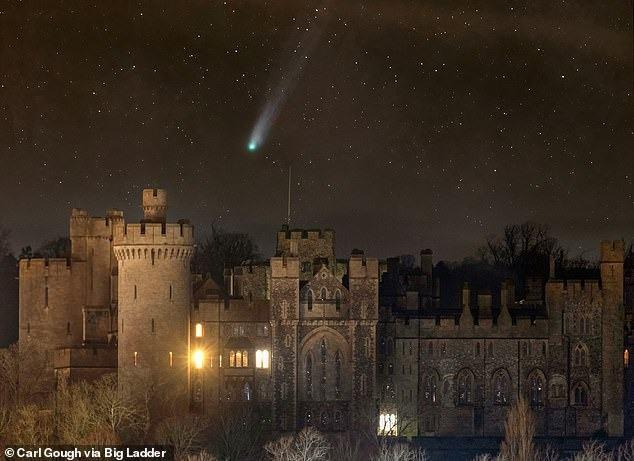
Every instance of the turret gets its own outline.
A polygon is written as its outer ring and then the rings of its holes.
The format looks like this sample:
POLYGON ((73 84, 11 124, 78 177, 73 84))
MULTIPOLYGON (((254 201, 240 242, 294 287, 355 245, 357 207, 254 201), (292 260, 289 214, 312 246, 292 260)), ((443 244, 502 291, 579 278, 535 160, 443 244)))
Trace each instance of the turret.
POLYGON ((188 409, 189 374, 190 354, 188 343, 191 283, 190 262, 194 250, 193 227, 183 222, 165 224, 167 199, 165 191, 154 189, 143 190, 144 219, 142 224, 118 224, 114 230, 113 247, 118 263, 118 350, 119 384, 121 390, 134 396, 134 392, 145 385, 161 386, 158 412, 166 409, 161 404, 168 403, 179 411, 188 409))
POLYGON ((166 222, 167 208, 167 194, 165 190, 161 189, 144 189, 142 197, 142 206, 144 215, 143 222, 164 223, 166 222))

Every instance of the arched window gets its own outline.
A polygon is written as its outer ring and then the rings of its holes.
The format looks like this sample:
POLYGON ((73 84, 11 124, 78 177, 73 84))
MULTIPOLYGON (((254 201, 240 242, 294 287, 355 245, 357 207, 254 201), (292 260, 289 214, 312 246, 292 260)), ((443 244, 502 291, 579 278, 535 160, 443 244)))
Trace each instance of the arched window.
POLYGON ((499 405, 504 405, 508 404, 510 392, 510 384, 508 374, 505 370, 499 370, 494 373, 492 386, 493 390, 493 400, 494 404, 499 405))
POLYGON ((328 427, 330 421, 328 412, 323 410, 320 416, 320 426, 325 429, 328 427))
POLYGON ((314 295, 313 291, 310 288, 307 292, 306 296, 307 308, 308 310, 312 310, 313 307, 314 295))
POLYGON ((468 369, 464 369, 459 372, 458 377, 458 405, 469 405, 473 403, 473 399, 474 377, 472 372, 468 369))
POLYGON ((579 383, 574 387, 573 394, 573 404, 577 406, 587 406, 588 402, 589 394, 587 386, 583 383, 579 383))
POLYGON ((252 396, 250 384, 247 381, 244 385, 243 390, 244 400, 249 401, 251 400, 252 396))
POLYGON ((337 399, 341 399, 341 372, 342 374, 341 354, 339 350, 337 350, 335 356, 335 395, 337 399))
POLYGON ((229 366, 231 367, 235 367, 236 365, 236 355, 235 351, 231 350, 230 353, 229 366))
POLYGON ((326 343, 324 338, 322 338, 320 346, 321 375, 320 389, 321 395, 321 399, 325 401, 326 392, 327 372, 326 368, 327 358, 327 348, 326 343))
POLYGON ((241 351, 237 351, 235 354, 235 367, 242 367, 242 353, 241 351))
POLYGON ((438 379, 435 373, 431 372, 425 376, 424 381, 424 398, 426 402, 431 403, 437 403, 437 395, 438 379))
POLYGON ((628 368, 629 366, 629 350, 627 349, 625 349, 623 355, 624 364, 624 368, 628 368))
POLYGON ((242 367, 248 367, 248 352, 245 350, 243 350, 242 353, 242 367))
POLYGON ((328 296, 328 293, 326 287, 322 287, 320 291, 320 299, 322 300, 326 300, 328 296))
POLYGON ((537 371, 532 372, 528 379, 528 394, 531 406, 534 407, 542 407, 544 404, 544 390, 545 382, 543 374, 540 370, 535 370, 537 371))
POLYGON ((361 396, 365 396, 366 394, 366 386, 367 388, 366 380, 366 376, 365 374, 361 374, 359 382, 359 389, 361 396))
POLYGON ((313 374, 312 365, 312 359, 310 355, 307 355, 305 363, 306 388, 306 395, 308 400, 312 399, 312 378, 313 374))
POLYGON ((588 352, 587 348, 584 344, 580 343, 575 346, 573 354, 573 360, 574 366, 579 367, 583 367, 588 366, 588 352))
POLYGON ((337 289, 335 292, 335 302, 336 310, 339 311, 340 311, 341 307, 341 294, 340 290, 337 289))

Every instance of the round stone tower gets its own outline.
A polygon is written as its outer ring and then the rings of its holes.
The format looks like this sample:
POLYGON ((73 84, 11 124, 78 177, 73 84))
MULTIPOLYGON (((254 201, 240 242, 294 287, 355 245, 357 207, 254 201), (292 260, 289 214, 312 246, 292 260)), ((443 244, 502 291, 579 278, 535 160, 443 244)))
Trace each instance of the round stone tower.
POLYGON ((118 366, 120 391, 132 395, 152 389, 151 402, 157 411, 181 411, 188 409, 189 369, 189 315, 191 296, 191 283, 190 260, 194 252, 193 227, 186 222, 166 223, 167 200, 166 191, 158 189, 145 189, 143 193, 144 220, 137 224, 122 224, 114 228, 113 247, 118 263, 118 366))

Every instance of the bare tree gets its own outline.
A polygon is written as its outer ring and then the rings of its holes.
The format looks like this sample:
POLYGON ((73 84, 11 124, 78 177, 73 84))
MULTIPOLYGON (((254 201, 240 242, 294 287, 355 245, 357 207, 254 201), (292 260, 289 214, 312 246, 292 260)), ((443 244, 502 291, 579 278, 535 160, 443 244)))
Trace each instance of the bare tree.
POLYGON ((5 433, 3 439, 3 443, 8 444, 35 445, 49 444, 52 440, 53 433, 52 412, 37 405, 33 404, 16 407, 11 423, 5 433))
POLYGON ((379 450, 372 459, 375 461, 426 461, 429 459, 425 451, 421 448, 417 448, 405 443, 398 443, 390 444, 386 442, 381 444, 381 446, 379 450))
POLYGON ((0 405, 6 405, 13 406, 19 403, 26 404, 43 400, 48 394, 46 379, 47 368, 48 364, 46 352, 38 341, 31 339, 25 339, 18 344, 14 344, 5 349, 0 349, 0 405))
POLYGON ((223 284, 223 274, 225 266, 233 267, 241 264, 246 261, 257 259, 259 256, 259 251, 257 246, 247 233, 227 232, 215 225, 212 225, 210 233, 199 242, 195 257, 193 263, 194 269, 199 273, 206 274, 210 274, 215 281, 221 285, 223 284))
POLYGON ((614 452, 614 461, 634 461, 634 439, 630 439, 630 440, 620 445, 614 452))
POLYGON ((212 450, 219 458, 231 460, 253 460, 261 458, 262 439, 264 434, 265 426, 263 422, 265 414, 261 414, 258 410, 251 405, 231 404, 220 404, 214 412, 214 416, 209 426, 211 430, 208 439, 211 439, 212 450))
POLYGON ((155 432, 155 438, 156 442, 173 447, 175 459, 179 460, 194 452, 200 448, 201 440, 201 436, 205 428, 205 421, 193 415, 184 415, 182 416, 175 416, 167 418, 159 423, 155 432))
POLYGON ((500 455, 501 459, 509 461, 529 461, 537 459, 537 452, 533 440, 535 432, 535 417, 527 402, 524 397, 520 397, 515 404, 509 411, 505 423, 505 437, 501 444, 500 455))
POLYGON ((575 454, 571 461, 610 461, 613 459, 611 455, 605 451, 605 446, 597 441, 590 441, 585 443, 584 443, 581 451, 575 454))
POLYGON ((264 447, 271 460, 276 461, 318 461, 327 460, 329 452, 331 448, 323 434, 313 428, 307 427, 297 434, 293 436, 285 436, 274 442, 269 443, 264 447))

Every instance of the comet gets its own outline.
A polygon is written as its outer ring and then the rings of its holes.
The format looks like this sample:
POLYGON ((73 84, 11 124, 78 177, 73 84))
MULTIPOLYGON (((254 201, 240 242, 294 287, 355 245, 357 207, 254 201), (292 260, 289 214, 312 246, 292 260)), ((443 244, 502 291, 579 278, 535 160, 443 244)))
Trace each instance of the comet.
POLYGON ((296 86, 308 63, 310 56, 314 50, 318 43, 321 35, 321 28, 316 26, 306 28, 302 38, 293 50, 293 56, 287 65, 281 68, 284 69, 280 79, 275 85, 270 86, 267 98, 256 120, 250 135, 247 145, 247 150, 253 152, 259 149, 265 141, 271 129, 286 101, 296 86))

